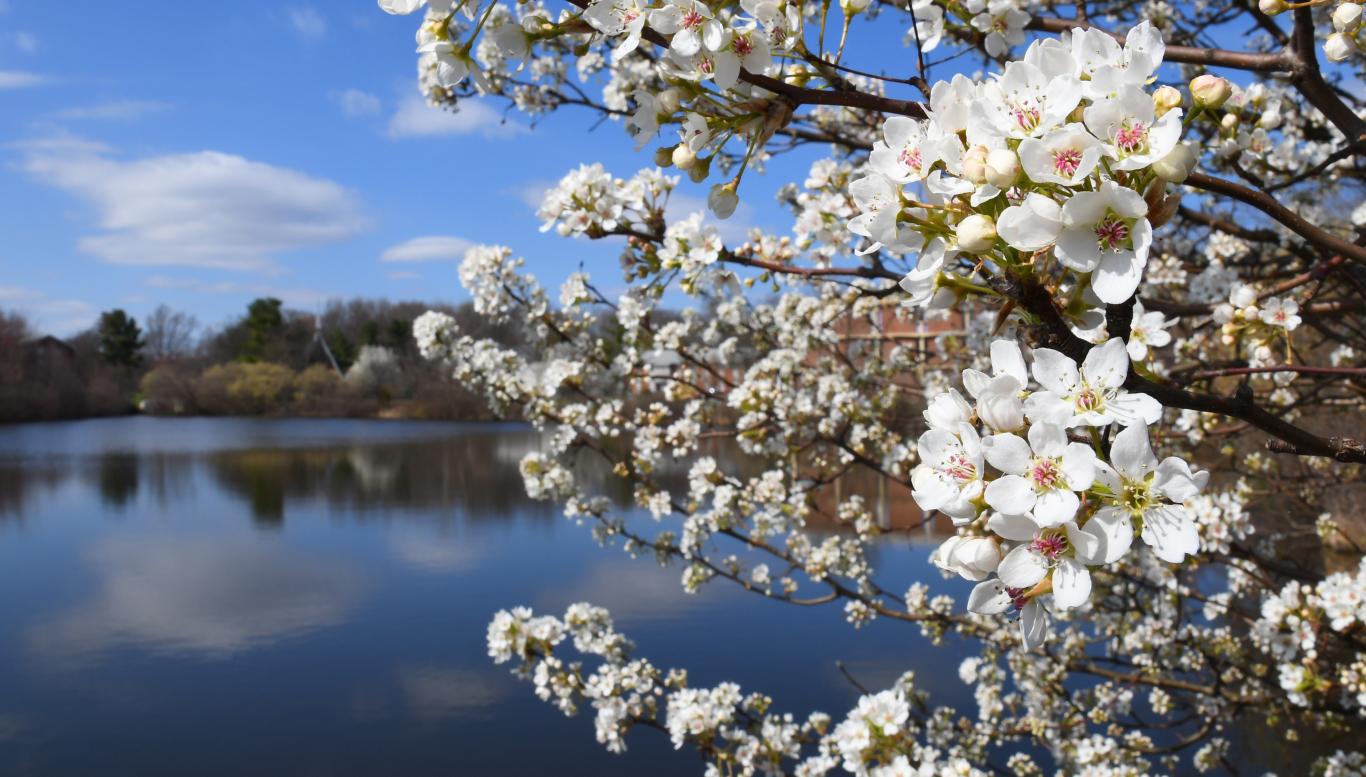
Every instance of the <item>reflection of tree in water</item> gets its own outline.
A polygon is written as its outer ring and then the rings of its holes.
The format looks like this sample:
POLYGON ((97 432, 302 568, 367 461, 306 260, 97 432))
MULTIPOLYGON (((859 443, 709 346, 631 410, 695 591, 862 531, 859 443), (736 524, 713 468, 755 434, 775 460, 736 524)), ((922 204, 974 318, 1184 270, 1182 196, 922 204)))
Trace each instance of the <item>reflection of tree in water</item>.
POLYGON ((247 500, 257 521, 269 525, 283 521, 287 502, 313 500, 324 502, 330 511, 363 519, 394 514, 388 511, 451 509, 450 520, 474 521, 503 519, 512 516, 549 520, 559 511, 552 505, 528 500, 517 465, 524 454, 537 448, 540 438, 532 432, 499 430, 462 433, 448 437, 366 445, 350 445, 297 449, 267 449, 217 453, 207 458, 207 466, 222 488, 247 500))
POLYGON ((100 456, 96 476, 101 500, 107 507, 124 508, 135 499, 138 491, 140 457, 132 453, 113 453, 100 456))
POLYGON ((42 493, 54 490, 64 483, 70 475, 69 469, 47 461, 16 460, 0 462, 0 518, 23 519, 25 504, 42 493))

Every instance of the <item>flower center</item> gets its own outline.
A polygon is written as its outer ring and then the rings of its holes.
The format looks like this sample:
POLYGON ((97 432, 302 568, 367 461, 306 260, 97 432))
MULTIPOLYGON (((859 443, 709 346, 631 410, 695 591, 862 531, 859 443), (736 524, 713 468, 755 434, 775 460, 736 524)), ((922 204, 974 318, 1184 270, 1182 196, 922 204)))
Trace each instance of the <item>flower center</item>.
POLYGON ((1140 515, 1153 502, 1149 480, 1138 481, 1125 480, 1119 498, 1120 503, 1133 514, 1140 515))
POLYGON ((1115 142, 1118 147, 1127 154, 1132 154, 1138 152, 1146 145, 1147 133, 1147 128, 1141 121, 1133 124, 1124 126, 1116 133, 1115 142))
POLYGON ((703 16, 695 9, 687 12, 682 19, 682 26, 685 28, 693 28, 701 25, 705 21, 703 16))
POLYGON ((1020 104, 1014 104, 1012 112, 1017 125, 1023 132, 1032 132, 1038 127, 1042 117, 1041 111, 1035 106, 1020 104))
POLYGON ((908 146, 899 153, 898 159, 902 164, 911 169, 917 171, 921 170, 922 161, 922 157, 918 148, 908 146))
POLYGON ((700 72, 706 75, 711 75, 714 71, 714 61, 708 57, 704 57, 699 60, 697 65, 700 72))
POLYGON ((1042 535, 1032 540, 1029 549, 1050 560, 1056 560, 1070 547, 1066 538, 1062 533, 1042 535))
POLYGON ((1104 406, 1104 397, 1103 393, 1090 386, 1085 386, 1075 395, 1075 406, 1077 410, 1083 413, 1098 411, 1104 406))
POLYGON ((1063 485, 1063 475, 1057 459, 1049 457, 1040 457, 1035 460, 1030 471, 1030 478, 1034 483, 1037 490, 1049 490, 1063 485))
POLYGON ((1099 248, 1103 251, 1110 250, 1119 250, 1126 247, 1130 236, 1129 226, 1122 220, 1110 214, 1095 225, 1095 232, 1099 248))
POLYGON ((746 56, 753 52, 753 43, 748 35, 736 36, 733 41, 732 47, 736 54, 742 57, 746 56))
POLYGON ((1080 165, 1082 157, 1082 152, 1078 149, 1062 149, 1054 151, 1054 164, 1055 170, 1059 175, 1070 177, 1075 174, 1080 165))
POLYGON ((961 483, 972 481, 977 478, 977 468, 964 454, 954 454, 949 457, 944 471, 961 483))

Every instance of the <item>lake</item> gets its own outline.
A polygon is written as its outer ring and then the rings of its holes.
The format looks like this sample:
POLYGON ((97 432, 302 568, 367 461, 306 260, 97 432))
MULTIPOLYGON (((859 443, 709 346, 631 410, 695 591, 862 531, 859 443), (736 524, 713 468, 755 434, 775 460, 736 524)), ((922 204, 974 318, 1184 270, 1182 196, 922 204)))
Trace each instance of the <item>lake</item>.
MULTIPOLYGON (((643 728, 632 734, 627 755, 608 755, 594 740, 591 712, 567 719, 486 657, 485 628, 494 611, 521 604, 557 614, 576 601, 609 607, 618 626, 657 667, 685 666, 695 686, 731 680, 775 697, 776 707, 802 716, 816 708, 841 717, 859 695, 835 663, 872 689, 889 686, 905 669, 915 668, 935 701, 971 710, 971 692, 957 678, 958 651, 929 647, 910 624, 877 622, 858 630, 845 624, 839 607, 797 609, 716 582, 691 597, 678 584, 683 570, 600 546, 554 505, 527 499, 517 469, 520 458, 540 445, 539 434, 522 426, 347 420, 170 419, 134 417, 0 427, 0 672, 0 774, 223 775, 701 775, 702 764, 692 751, 674 752, 664 735, 643 728)), ((920 530, 884 537, 871 558, 893 590, 917 580, 965 596, 968 585, 942 579, 927 563, 936 540, 920 530)), ((629 505, 629 492, 603 480, 602 488, 629 505)), ((907 501, 883 496, 882 509, 894 515, 907 501)))

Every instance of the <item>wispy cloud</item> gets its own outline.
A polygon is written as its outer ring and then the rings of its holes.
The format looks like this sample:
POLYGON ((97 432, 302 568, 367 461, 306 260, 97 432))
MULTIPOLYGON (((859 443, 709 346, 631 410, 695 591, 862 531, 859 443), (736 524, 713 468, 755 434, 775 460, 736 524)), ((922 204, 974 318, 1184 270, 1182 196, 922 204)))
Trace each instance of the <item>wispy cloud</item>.
POLYGON ((87 328, 96 318, 97 310, 92 304, 78 299, 53 297, 41 291, 17 286, 0 286, 0 308, 18 312, 30 319, 41 332, 65 336, 87 328))
POLYGON ((25 54, 29 54, 36 53, 40 48, 40 42, 36 35, 25 31, 16 31, 7 36, 9 44, 18 51, 25 54))
POLYGON ((29 143, 24 167, 34 178, 85 201, 95 210, 102 233, 80 239, 79 248, 111 263, 251 270, 274 269, 278 254, 347 240, 367 224, 354 194, 333 181, 216 151, 160 156, 128 161, 120 160, 78 138, 62 137, 29 143))
POLYGON ((398 109, 390 119, 388 131, 391 139, 398 139, 463 135, 478 135, 488 138, 510 138, 530 131, 526 126, 506 120, 488 104, 477 99, 462 100, 456 110, 447 110, 431 107, 419 96, 411 95, 400 101, 398 109))
POLYGON ((0 70, 0 90, 28 88, 36 86, 46 81, 46 77, 32 72, 12 70, 0 70))
POLYGON ((295 7, 288 9, 287 14, 290 23, 301 36, 311 39, 319 39, 325 36, 328 28, 326 19, 315 9, 311 7, 295 7))
POLYGON ((179 291, 197 294, 261 297, 274 297, 281 300, 286 306, 301 309, 315 309, 337 295, 331 293, 309 288, 299 288, 281 287, 269 284, 249 283, 234 281, 206 281, 201 279, 159 275, 152 275, 145 280, 145 285, 153 289, 179 291))
POLYGON ((455 260, 461 259, 466 251, 473 246, 472 242, 463 238, 451 236, 425 236, 412 239, 400 244, 389 247, 380 256, 382 262, 417 262, 455 260))
POLYGON ((162 112, 170 109, 170 105, 164 102, 141 100, 114 100, 94 104, 64 109, 53 114, 56 119, 73 121, 80 120, 134 121, 150 114, 162 112))
POLYGON ((382 109, 382 103, 377 96, 359 89, 349 88, 332 94, 332 96, 344 114, 351 118, 363 118, 378 115, 382 109))

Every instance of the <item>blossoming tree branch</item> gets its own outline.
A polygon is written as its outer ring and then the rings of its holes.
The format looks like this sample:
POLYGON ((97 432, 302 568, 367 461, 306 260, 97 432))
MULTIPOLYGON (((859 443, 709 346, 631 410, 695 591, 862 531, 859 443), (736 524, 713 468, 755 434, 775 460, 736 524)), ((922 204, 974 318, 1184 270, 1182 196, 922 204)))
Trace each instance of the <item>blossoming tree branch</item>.
POLYGON ((462 334, 447 316, 428 313, 414 328, 420 347, 501 412, 517 412, 547 434, 547 447, 520 464, 531 497, 556 500, 605 544, 679 565, 687 592, 718 581, 792 606, 840 606, 854 628, 880 617, 912 625, 907 641, 975 645, 958 672, 975 697, 975 711, 934 705, 910 673, 836 718, 782 710, 776 700, 732 684, 694 688, 685 672, 640 658, 603 609, 579 603, 560 616, 505 609, 488 628, 489 652, 567 714, 591 707, 599 742, 622 752, 634 727, 652 728, 704 754, 707 775, 1148 773, 1247 769, 1231 742, 1254 734, 1320 743, 1300 765, 1328 774, 1363 774, 1366 758, 1355 750, 1366 714, 1366 576, 1351 501, 1331 502, 1361 474, 1366 300, 1362 5, 1349 1, 1026 3, 1015 0, 810 1, 571 0, 553 9, 538 2, 379 0, 389 14, 423 14, 417 34, 419 87, 432 104, 454 110, 474 96, 535 117, 568 107, 615 120, 652 163, 624 180, 591 163, 569 170, 540 206, 546 229, 568 237, 619 240, 627 292, 609 298, 585 273, 572 273, 553 300, 506 247, 472 248, 459 274, 483 316, 525 322, 540 359, 462 334), (861 494, 828 499, 831 485, 860 470, 908 489, 925 517, 952 529, 930 559, 946 576, 964 579, 955 596, 886 588, 869 552, 891 531, 861 494), (779 192, 794 218, 791 236, 754 230, 743 243, 726 246, 711 219, 727 219, 776 155, 820 150, 807 178, 779 192), (632 484, 640 515, 622 514, 581 475, 585 456, 632 484), (707 213, 668 219, 667 203, 683 176, 710 184, 707 213), (958 322, 928 348, 892 322, 958 322), (738 447, 750 465, 741 470, 711 455, 718 439, 738 447), (695 300, 678 315, 661 315, 667 290, 695 300), (657 377, 650 354, 675 353, 680 367, 657 377))

